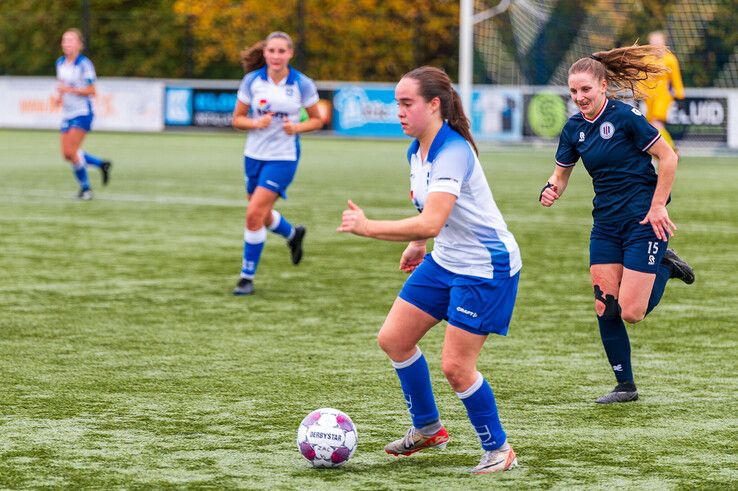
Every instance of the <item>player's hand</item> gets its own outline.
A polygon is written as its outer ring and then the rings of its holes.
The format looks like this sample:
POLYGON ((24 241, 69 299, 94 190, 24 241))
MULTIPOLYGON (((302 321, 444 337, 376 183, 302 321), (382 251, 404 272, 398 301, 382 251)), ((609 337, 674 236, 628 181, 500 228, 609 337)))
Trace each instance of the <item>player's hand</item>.
POLYGON ((287 135, 293 135, 297 133, 298 133, 297 127, 297 123, 292 123, 287 116, 283 117, 283 129, 287 135))
POLYGON ((545 187, 543 188, 539 197, 539 201, 543 206, 548 207, 552 206, 557 199, 559 199, 558 188, 556 185, 551 184, 548 181, 545 187))
POLYGON ((62 98, 61 94, 58 94, 58 93, 51 96, 50 99, 51 106, 54 108, 59 108, 62 104, 62 98))
POLYGON ((675 224, 670 220, 665 206, 658 205, 660 206, 652 206, 644 219, 639 222, 639 223, 644 225, 650 223, 658 239, 662 241, 666 241, 674 235, 674 231, 678 229, 675 224))
POLYGON ((254 129, 261 129, 266 128, 271 125, 271 124, 273 117, 273 113, 270 112, 265 114, 255 121, 254 129))
POLYGON ((416 269, 422 262, 426 253, 426 247, 425 242, 419 243, 414 241, 409 243, 401 257, 399 269, 407 273, 410 273, 416 269))
POLYGON ((348 208, 343 211, 342 219, 342 223, 337 229, 338 232, 351 233, 361 236, 366 236, 368 221, 362 209, 350 200, 348 200, 348 208))

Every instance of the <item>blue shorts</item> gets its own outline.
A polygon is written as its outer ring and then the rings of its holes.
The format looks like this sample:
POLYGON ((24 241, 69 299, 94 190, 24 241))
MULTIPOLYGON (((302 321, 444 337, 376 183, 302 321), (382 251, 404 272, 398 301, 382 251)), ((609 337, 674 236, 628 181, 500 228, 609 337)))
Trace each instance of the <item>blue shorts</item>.
POLYGON ((252 194, 258 185, 279 194, 283 199, 287 199, 286 190, 294 178, 298 165, 298 161, 270 161, 258 160, 248 157, 244 157, 244 175, 247 194, 252 194))
POLYGON ((513 276, 499 279, 490 279, 474 276, 456 274, 438 265, 433 259, 431 254, 427 254, 422 262, 413 272, 405 283, 398 296, 404 300, 414 305, 435 318, 447 320, 449 324, 474 334, 483 335, 494 333, 501 335, 507 334, 512 315, 516 297, 519 278, 519 272, 513 276))
POLYGON ((625 268, 635 271, 655 274, 662 258, 667 249, 668 241, 660 241, 656 236, 650 223, 641 226, 637 217, 622 222, 612 223, 594 223, 590 238, 590 265, 601 264, 622 264, 625 268))
POLYGON ((61 133, 65 133, 69 131, 73 127, 79 128, 87 132, 91 131, 91 129, 93 118, 93 113, 90 114, 69 119, 64 119, 60 129, 61 133))

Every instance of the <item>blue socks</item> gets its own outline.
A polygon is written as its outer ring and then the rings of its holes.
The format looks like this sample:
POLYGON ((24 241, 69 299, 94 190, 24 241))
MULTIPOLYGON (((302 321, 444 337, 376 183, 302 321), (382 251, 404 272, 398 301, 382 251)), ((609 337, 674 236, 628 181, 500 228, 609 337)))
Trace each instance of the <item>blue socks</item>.
POLYGON ((262 227, 261 229, 254 231, 246 229, 244 232, 244 249, 241 274, 240 275, 242 278, 253 279, 259 262, 266 238, 266 228, 262 227))
POLYGON ((658 268, 656 274, 656 278, 653 285, 646 312, 646 316, 657 306, 664 292, 667 283, 670 278, 671 270, 669 267, 662 264, 658 268))
POLYGON ((76 178, 82 190, 90 190, 90 184, 84 161, 71 165, 76 178))
POLYGON ((415 354, 407 360, 400 362, 391 361, 400 380, 401 386, 414 427, 420 429, 439 421, 439 413, 435 401, 431 385, 428 365, 420 349, 418 347, 415 354))
POLYGON ((86 163, 95 167, 102 167, 103 159, 88 153, 81 149, 78 149, 78 157, 86 163))
POLYGON ((277 211, 273 209, 271 213, 272 213, 272 223, 268 226, 269 230, 284 237, 285 239, 289 240, 293 237, 295 232, 295 228, 277 211))
POLYGON ((491 387, 484 378, 481 373, 477 372, 477 380, 465 391, 461 393, 456 393, 466 408, 468 416, 476 432, 480 439, 483 449, 486 451, 496 450, 504 445, 506 441, 506 436, 499 419, 495 398, 491 387))
POLYGON ((613 370, 618 383, 629 382, 633 382, 633 377, 631 363, 631 351, 628 334, 622 318, 618 315, 615 317, 610 315, 603 317, 598 317, 599 328, 602 341, 608 359, 613 370))

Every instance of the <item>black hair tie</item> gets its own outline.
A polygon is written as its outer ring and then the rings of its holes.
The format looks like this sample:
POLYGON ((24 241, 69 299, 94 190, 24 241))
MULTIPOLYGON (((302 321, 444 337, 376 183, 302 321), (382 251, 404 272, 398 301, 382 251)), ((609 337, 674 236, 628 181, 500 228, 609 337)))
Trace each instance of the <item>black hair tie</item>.
POLYGON ((601 62, 602 62, 602 58, 593 54, 588 57, 596 61, 601 62))

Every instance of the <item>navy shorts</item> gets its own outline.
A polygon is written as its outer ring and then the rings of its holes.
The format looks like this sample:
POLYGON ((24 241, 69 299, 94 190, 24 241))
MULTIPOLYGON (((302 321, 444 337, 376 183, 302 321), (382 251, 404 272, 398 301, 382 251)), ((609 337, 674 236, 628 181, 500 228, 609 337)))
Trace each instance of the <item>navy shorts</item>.
POLYGON ((625 268, 635 271, 655 274, 662 258, 667 249, 668 241, 662 241, 657 238, 650 223, 641 226, 637 217, 622 222, 612 223, 594 223, 590 238, 590 265, 601 264, 622 264, 625 268))
POLYGON ((89 132, 91 129, 93 118, 93 114, 87 114, 89 115, 74 117, 76 118, 64 119, 60 129, 61 133, 67 133, 70 129, 74 127, 79 128, 85 131, 85 132, 89 132))
POLYGON ((287 199, 286 190, 294 178, 298 165, 298 161, 268 161, 253 159, 249 157, 244 157, 244 172, 246 191, 249 195, 253 193, 258 185, 279 194, 283 199, 287 199))
POLYGON ((406 281, 398 296, 437 319, 447 320, 449 324, 474 334, 483 335, 494 333, 501 335, 507 334, 513 311, 518 287, 519 273, 511 277, 490 279, 474 276, 456 274, 442 267, 435 262, 428 253, 421 264, 417 267, 406 281))

